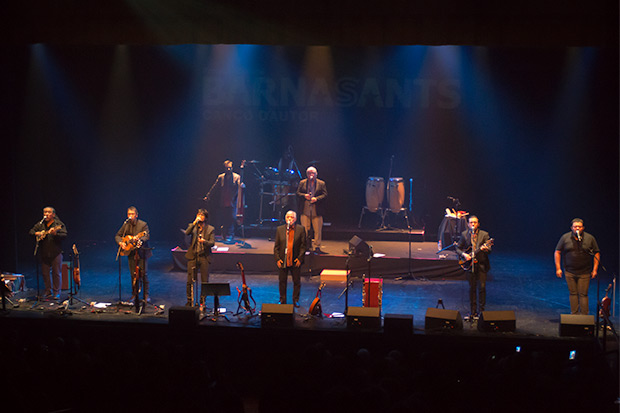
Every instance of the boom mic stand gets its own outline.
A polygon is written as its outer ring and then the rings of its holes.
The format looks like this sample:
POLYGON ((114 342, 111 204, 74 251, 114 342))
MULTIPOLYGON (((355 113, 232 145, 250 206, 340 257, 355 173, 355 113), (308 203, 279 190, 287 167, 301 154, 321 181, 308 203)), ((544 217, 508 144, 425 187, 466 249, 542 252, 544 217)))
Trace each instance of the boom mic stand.
POLYGON ((40 280, 39 282, 40 275, 39 270, 40 262, 40 256, 38 260, 37 256, 39 248, 39 242, 37 239, 35 246, 34 252, 36 272, 36 280, 37 292, 35 301, 31 307, 31 309, 36 307, 39 303, 41 301, 40 298, 40 280))

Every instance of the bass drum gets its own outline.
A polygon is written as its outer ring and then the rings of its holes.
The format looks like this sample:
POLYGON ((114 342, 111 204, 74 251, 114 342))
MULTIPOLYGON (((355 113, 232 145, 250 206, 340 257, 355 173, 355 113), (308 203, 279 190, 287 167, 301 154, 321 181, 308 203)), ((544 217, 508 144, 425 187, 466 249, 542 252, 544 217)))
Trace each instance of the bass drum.
POLYGON ((385 190, 384 179, 381 177, 369 177, 367 181, 366 188, 366 203, 367 207, 370 212, 376 212, 382 204, 384 198, 385 190))
POLYGON ((402 177, 395 177, 389 179, 388 187, 389 204, 389 208, 391 212, 396 213, 400 212, 404 204, 405 197, 405 193, 404 182, 402 177))

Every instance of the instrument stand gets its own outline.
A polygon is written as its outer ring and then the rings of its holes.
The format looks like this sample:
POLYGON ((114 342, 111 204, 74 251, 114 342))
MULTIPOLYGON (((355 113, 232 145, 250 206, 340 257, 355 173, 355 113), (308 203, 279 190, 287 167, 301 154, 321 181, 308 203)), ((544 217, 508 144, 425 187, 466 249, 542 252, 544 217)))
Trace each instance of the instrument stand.
POLYGON ((70 286, 68 302, 67 309, 73 305, 73 300, 76 300, 89 307, 89 304, 79 298, 74 296, 78 294, 78 287, 75 286, 74 276, 75 272, 75 265, 76 259, 79 259, 79 254, 70 255, 71 258, 70 263, 70 271, 69 280, 70 286))
MULTIPOLYGON (((121 279, 122 281, 121 272, 122 269, 120 256, 121 254, 121 248, 120 243, 117 250, 116 259, 117 262, 118 260, 118 300, 116 306, 119 312, 120 308, 122 304, 123 306, 122 297, 121 279)), ((127 230, 127 225, 126 227, 127 219, 123 225, 125 228, 123 233, 122 238, 125 238, 127 230)))
POLYGON ((403 277, 398 277, 394 279, 397 280, 416 280, 416 279, 413 275, 411 266, 412 262, 412 254, 411 250, 412 242, 412 229, 410 225, 409 226, 409 221, 407 221, 408 225, 408 271, 407 276, 403 277))
POLYGON ((437 308, 438 309, 441 304, 442 309, 445 309, 445 306, 442 299, 440 297, 438 300, 435 308, 437 308))
POLYGON ((2 303, 2 308, 0 314, 8 314, 8 312, 6 308, 6 301, 8 301, 14 309, 16 307, 15 303, 8 297, 8 293, 10 293, 10 291, 6 285, 5 281, 4 276, 0 276, 0 292, 2 303))
POLYGON ((349 262, 353 254, 350 250, 347 253, 347 258, 345 263, 346 279, 346 285, 345 287, 338 297, 338 300, 344 293, 345 295, 345 305, 344 314, 346 315, 348 311, 348 295, 349 289, 352 285, 353 281, 350 280, 350 273, 349 262))
POLYGON ((378 207, 376 211, 371 211, 367 206, 363 206, 361 211, 359 220, 358 225, 358 229, 361 229, 362 221, 364 215, 365 215, 366 211, 368 211, 368 213, 378 214, 382 219, 381 224, 382 227, 383 225, 384 210, 382 207, 378 207))

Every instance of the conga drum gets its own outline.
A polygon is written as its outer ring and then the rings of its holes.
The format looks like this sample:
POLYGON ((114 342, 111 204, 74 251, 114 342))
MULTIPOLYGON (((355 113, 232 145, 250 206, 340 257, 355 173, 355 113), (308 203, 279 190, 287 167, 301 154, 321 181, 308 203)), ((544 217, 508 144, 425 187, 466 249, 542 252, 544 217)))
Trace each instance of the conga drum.
POLYGON ((389 208, 391 212, 396 213, 400 212, 403 206, 405 198, 405 193, 404 182, 402 177, 395 177, 389 179, 388 187, 389 204, 389 208))
POLYGON ((367 181, 366 188, 366 204, 369 211, 373 213, 377 211, 383 201, 385 191, 384 180, 382 177, 369 177, 367 181))

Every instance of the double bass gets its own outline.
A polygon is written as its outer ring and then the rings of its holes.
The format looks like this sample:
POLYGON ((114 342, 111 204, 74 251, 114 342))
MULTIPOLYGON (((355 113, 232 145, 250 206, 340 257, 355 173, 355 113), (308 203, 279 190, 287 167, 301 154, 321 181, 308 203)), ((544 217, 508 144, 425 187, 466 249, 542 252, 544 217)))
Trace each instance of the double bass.
POLYGON ((241 171, 241 177, 240 182, 238 186, 237 200, 236 209, 236 220, 238 225, 243 225, 244 215, 245 200, 244 195, 244 171, 246 160, 242 160, 240 167, 241 171))

